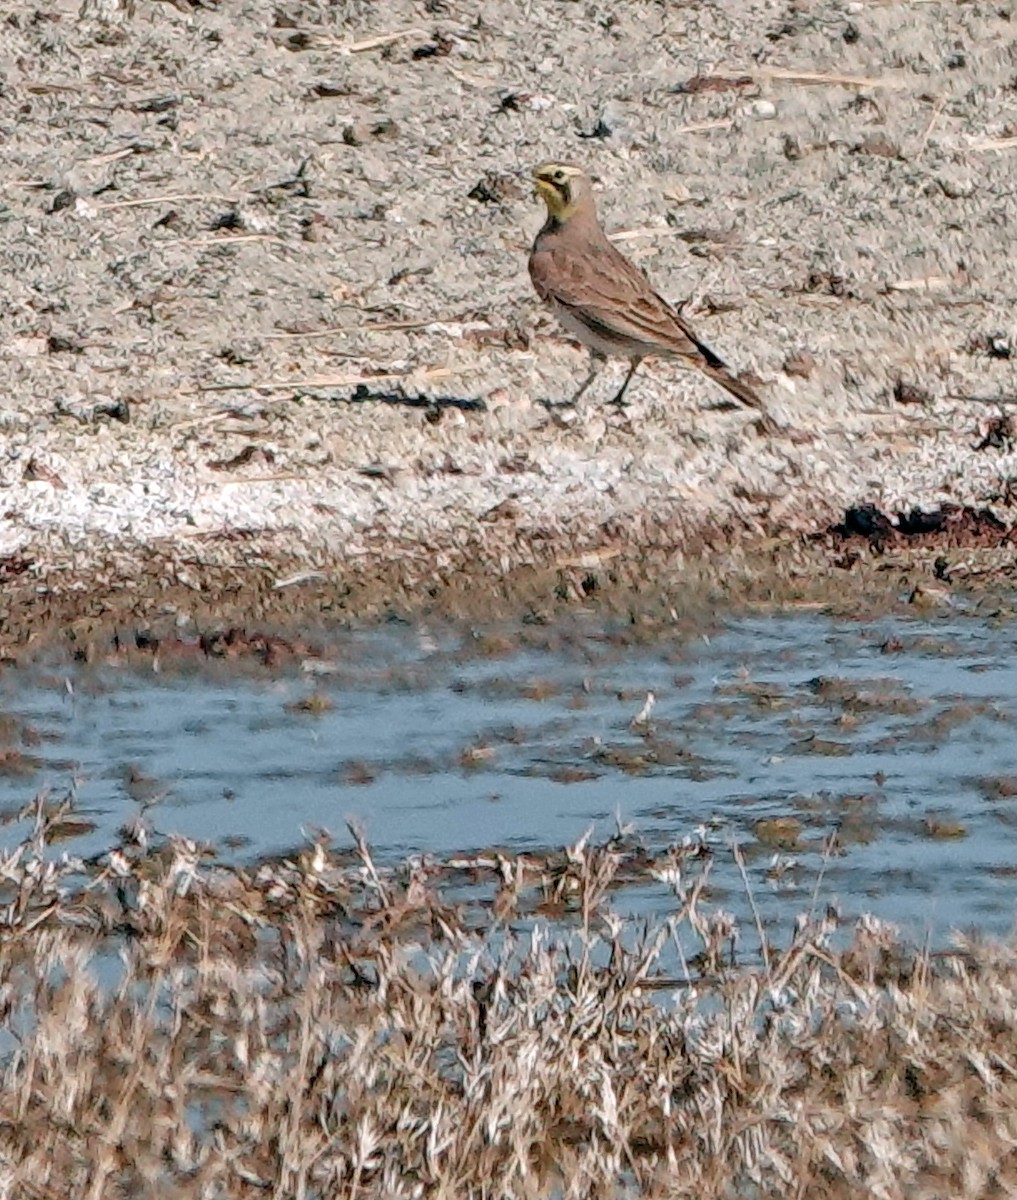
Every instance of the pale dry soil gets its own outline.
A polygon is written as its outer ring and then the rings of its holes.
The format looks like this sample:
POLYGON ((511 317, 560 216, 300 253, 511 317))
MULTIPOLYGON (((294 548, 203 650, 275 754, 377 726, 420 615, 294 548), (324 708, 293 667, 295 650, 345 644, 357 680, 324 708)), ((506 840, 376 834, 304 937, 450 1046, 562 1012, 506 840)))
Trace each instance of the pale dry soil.
POLYGON ((621 557, 646 576, 708 548, 786 543, 855 505, 991 504, 1007 520, 1016 465, 1009 438, 983 435, 1014 398, 1017 76, 1015 3, 651 2, 416 2, 12 0, 0 15, 0 263, 5 285, 0 310, 0 559, 9 602, 123 591, 238 597, 256 576, 297 608, 307 586, 350 600, 356 581, 375 576, 403 597, 454 582, 467 588, 521 571, 588 570, 621 557), (662 364, 645 366, 622 413, 605 405, 624 367, 613 364, 579 413, 549 410, 586 372, 586 353, 559 333, 531 293, 524 260, 541 217, 524 172, 545 157, 578 159, 596 176, 605 225, 736 369, 755 373, 779 432, 766 432, 705 381, 662 364))

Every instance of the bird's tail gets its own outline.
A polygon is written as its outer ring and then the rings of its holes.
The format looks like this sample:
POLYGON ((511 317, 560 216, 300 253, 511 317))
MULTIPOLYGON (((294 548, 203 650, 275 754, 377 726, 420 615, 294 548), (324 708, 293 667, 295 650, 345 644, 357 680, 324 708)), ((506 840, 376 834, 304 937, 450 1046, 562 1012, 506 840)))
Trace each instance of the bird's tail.
POLYGON ((762 400, 752 387, 737 378, 726 365, 709 363, 703 369, 706 374, 744 405, 760 410, 764 408, 762 400))
POLYGON ((705 373, 744 405, 761 410, 765 409, 763 403, 752 387, 738 379, 723 360, 708 346, 697 338, 689 326, 678 317, 681 330, 700 353, 702 359, 698 364, 705 373))

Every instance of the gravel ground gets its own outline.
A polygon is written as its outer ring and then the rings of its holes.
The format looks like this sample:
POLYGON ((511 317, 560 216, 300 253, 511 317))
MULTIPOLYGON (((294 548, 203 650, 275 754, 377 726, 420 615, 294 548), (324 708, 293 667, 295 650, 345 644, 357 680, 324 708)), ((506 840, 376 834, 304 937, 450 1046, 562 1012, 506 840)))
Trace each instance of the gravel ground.
POLYGON ((0 564, 44 590, 107 566, 110 586, 165 561, 163 581, 215 589, 253 562, 282 573, 298 567, 340 584, 352 571, 497 572, 576 556, 693 548, 706 528, 717 538, 775 538, 818 527, 852 504, 992 503, 1005 518, 1017 472, 1006 409, 1015 394, 1017 272, 1011 232, 1017 224, 1017 4, 766 2, 692 4, 492 0, 472 3, 188 0, 13 0, 0 19, 1 263, 6 286, 0 308, 0 564), (584 377, 586 354, 561 334, 530 292, 525 255, 542 218, 525 171, 548 156, 581 161, 597 179, 604 224, 735 369, 754 373, 782 432, 769 436, 707 381, 662 363, 643 367, 622 413, 605 406, 625 367, 613 363, 578 413, 547 410, 584 377))

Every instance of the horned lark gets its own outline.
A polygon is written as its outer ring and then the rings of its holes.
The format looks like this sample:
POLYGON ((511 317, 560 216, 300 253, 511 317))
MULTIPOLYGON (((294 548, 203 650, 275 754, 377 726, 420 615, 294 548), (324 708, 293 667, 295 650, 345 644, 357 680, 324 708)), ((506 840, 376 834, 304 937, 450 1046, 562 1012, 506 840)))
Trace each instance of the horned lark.
POLYGON ((571 402, 576 403, 595 377, 603 357, 627 358, 632 365, 613 403, 620 404, 636 370, 644 357, 657 356, 678 360, 703 372, 745 405, 762 409, 762 402, 751 387, 739 380, 713 351, 697 338, 687 322, 654 289, 644 274, 611 244, 599 221, 589 179, 579 166, 550 161, 534 169, 535 191, 547 204, 547 220, 535 239, 528 267, 536 293, 548 304, 561 324, 594 353, 592 370, 571 402))

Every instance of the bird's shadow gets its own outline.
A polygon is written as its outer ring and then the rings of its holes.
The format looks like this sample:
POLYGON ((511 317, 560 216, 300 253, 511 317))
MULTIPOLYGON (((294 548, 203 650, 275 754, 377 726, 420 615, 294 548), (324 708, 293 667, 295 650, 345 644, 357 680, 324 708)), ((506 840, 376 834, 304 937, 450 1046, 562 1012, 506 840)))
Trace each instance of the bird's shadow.
MULTIPOLYGON (((618 400, 593 401, 588 406, 580 405, 569 399, 555 400, 544 398, 537 398, 534 403, 550 412, 574 411, 585 416, 596 409, 611 412, 629 412, 639 407, 641 401, 618 400)), ((719 412, 746 411, 745 406, 733 400, 719 399, 700 406, 699 412, 719 412)))
POLYGON ((401 389, 380 390, 361 384, 344 400, 348 403, 355 404, 371 402, 436 411, 453 408, 465 412, 486 412, 488 407, 482 399, 454 396, 437 396, 421 394, 408 394, 401 389))

